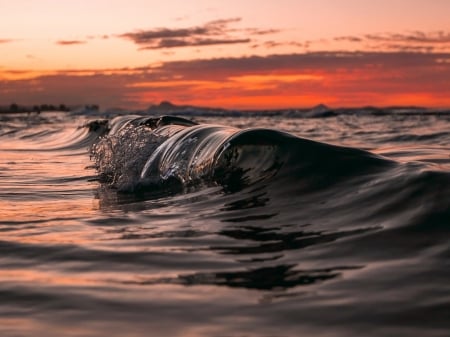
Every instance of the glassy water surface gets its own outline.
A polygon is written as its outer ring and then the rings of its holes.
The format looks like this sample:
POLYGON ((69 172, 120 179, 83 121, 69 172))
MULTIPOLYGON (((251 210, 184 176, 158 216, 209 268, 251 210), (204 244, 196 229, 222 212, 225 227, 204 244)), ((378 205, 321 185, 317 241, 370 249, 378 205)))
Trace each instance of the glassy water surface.
POLYGON ((0 334, 8 336, 448 336, 450 325, 450 226, 450 118, 446 115, 341 115, 324 118, 194 116, 197 126, 170 118, 164 120, 132 115, 100 119, 87 114, 45 113, 38 115, 0 115, 0 334))

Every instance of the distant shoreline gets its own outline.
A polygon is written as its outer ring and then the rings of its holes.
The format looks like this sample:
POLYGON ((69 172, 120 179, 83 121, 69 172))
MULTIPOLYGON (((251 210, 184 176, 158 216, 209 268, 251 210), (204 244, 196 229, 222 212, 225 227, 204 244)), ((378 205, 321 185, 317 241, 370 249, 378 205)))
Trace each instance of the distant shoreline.
POLYGON ((99 106, 95 104, 89 105, 74 105, 74 106, 63 104, 43 104, 25 105, 14 103, 9 104, 11 105, 0 105, 0 113, 40 113, 46 111, 54 111, 67 112, 84 107, 87 111, 87 109, 95 111, 99 111, 99 106))
POLYGON ((380 107, 372 106, 331 108, 323 104, 320 104, 310 108, 291 108, 269 109, 231 109, 186 105, 177 105, 168 101, 164 101, 155 105, 151 105, 146 109, 130 109, 114 108, 102 110, 97 104, 79 105, 54 104, 24 105, 13 103, 9 105, 0 105, 0 114, 39 114, 42 112, 74 112, 83 114, 102 115, 114 115, 130 113, 136 113, 150 115, 168 115, 193 116, 202 116, 206 117, 223 116, 235 117, 246 116, 250 117, 267 116, 295 117, 318 118, 331 117, 341 115, 373 115, 377 116, 392 115, 443 115, 450 116, 450 108, 446 109, 431 108, 415 106, 398 106, 380 107))

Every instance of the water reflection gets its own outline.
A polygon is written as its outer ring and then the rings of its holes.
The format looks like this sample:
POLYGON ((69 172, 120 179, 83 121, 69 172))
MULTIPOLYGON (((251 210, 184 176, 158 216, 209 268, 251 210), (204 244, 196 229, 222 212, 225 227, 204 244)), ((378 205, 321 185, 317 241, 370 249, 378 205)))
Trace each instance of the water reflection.
POLYGON ((269 201, 270 200, 268 196, 267 197, 267 192, 262 192, 255 195, 251 195, 251 196, 228 203, 220 210, 225 211, 241 210, 257 207, 264 207, 269 201))
POLYGON ((243 226, 241 227, 227 228, 220 231, 220 235, 228 236, 243 243, 239 245, 227 246, 219 246, 211 247, 211 249, 219 251, 223 254, 233 254, 237 255, 260 254, 282 252, 288 250, 293 250, 302 249, 310 246, 327 243, 349 236, 361 234, 378 229, 377 227, 363 228, 353 230, 329 232, 317 231, 308 231, 300 230, 287 232, 285 229, 274 227, 270 228, 266 227, 265 228, 250 226, 243 226), (248 241, 252 241, 259 244, 251 245, 248 241))
POLYGON ((169 253, 167 262, 174 265, 174 271, 158 272, 159 276, 145 273, 118 282, 146 286, 166 284, 185 286, 214 286, 275 292, 301 287, 317 285, 335 279, 347 271, 362 267, 349 264, 306 269, 300 265, 302 250, 310 247, 328 243, 347 237, 361 234, 377 229, 372 227, 333 231, 317 230, 314 225, 289 222, 285 220, 282 206, 273 204, 269 192, 264 186, 236 193, 225 192, 220 188, 201 189, 168 198, 156 199, 133 195, 121 195, 109 189, 99 189, 100 204, 104 211, 112 208, 127 213, 139 212, 140 218, 126 222, 116 228, 105 228, 105 236, 122 246, 126 240, 128 247, 136 247, 138 256, 148 251, 169 253), (286 251, 295 253, 286 259, 286 251))
POLYGON ((322 269, 314 269, 304 270, 296 269, 296 265, 292 264, 290 265, 281 265, 242 270, 222 272, 198 273, 180 275, 174 278, 165 278, 141 280, 132 281, 128 283, 143 285, 162 284, 178 284, 187 286, 202 285, 208 285, 225 286, 233 288, 242 288, 258 290, 286 290, 294 287, 311 285, 338 277, 346 270, 360 269, 359 265, 350 267, 340 266, 322 269))

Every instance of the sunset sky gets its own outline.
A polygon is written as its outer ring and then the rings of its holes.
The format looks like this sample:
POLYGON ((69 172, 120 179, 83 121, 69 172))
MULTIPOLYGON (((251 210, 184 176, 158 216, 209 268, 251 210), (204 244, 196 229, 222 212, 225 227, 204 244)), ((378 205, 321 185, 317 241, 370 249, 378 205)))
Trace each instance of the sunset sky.
POLYGON ((232 108, 274 108, 309 107, 322 103, 333 107, 374 105, 378 106, 401 105, 418 105, 432 107, 450 107, 450 0, 229 0, 225 1, 203 0, 129 0, 125 1, 111 0, 0 0, 0 105, 17 104, 98 104, 102 107, 144 108, 166 99, 175 103, 232 108))

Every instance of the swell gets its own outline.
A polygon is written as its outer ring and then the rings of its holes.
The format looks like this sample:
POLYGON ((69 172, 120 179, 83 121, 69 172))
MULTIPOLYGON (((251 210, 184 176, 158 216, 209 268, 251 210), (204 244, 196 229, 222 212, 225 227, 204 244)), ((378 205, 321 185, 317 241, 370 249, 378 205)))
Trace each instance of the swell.
MULTIPOLYGON (((335 222, 340 221, 340 227, 351 231, 363 223, 372 228, 403 224, 423 226, 428 223, 441 228, 435 213, 448 217, 450 210, 445 202, 449 197, 450 176, 448 172, 434 170, 435 166, 422 162, 400 163, 361 149, 333 145, 299 137, 272 129, 251 128, 244 130, 228 126, 197 124, 185 119, 170 117, 153 118, 134 116, 115 118, 108 125, 110 133, 101 138, 91 149, 101 181, 108 187, 122 193, 146 199, 153 199, 188 192, 206 187, 219 187, 224 193, 232 196, 231 205, 238 205, 236 210, 227 210, 222 221, 236 223, 242 222, 265 221, 283 214, 284 222, 296 222, 299 217, 307 219, 313 216, 323 220, 323 230, 334 230, 335 222), (328 214, 334 214, 336 219, 330 222, 328 214), (332 223, 332 227, 327 227, 327 223, 332 223)), ((212 195, 209 202, 221 204, 227 200, 222 195, 212 195)))
POLYGON ((391 161, 362 150, 331 145, 297 137, 277 130, 255 128, 242 130, 233 127, 216 125, 200 125, 185 119, 174 117, 149 118, 134 116, 114 118, 108 127, 110 133, 93 146, 91 152, 96 162, 102 181, 123 192, 150 191, 167 189, 172 192, 188 187, 203 185, 219 185, 230 191, 235 191, 254 184, 271 180, 278 176, 282 176, 314 184, 317 189, 345 178, 385 168, 394 165, 391 161))
MULTIPOLYGON (((203 125, 172 117, 152 118, 137 116, 125 116, 108 121, 94 121, 81 128, 61 127, 52 133, 43 133, 36 128, 21 144, 46 144, 46 149, 62 148, 77 149, 94 142, 91 152, 104 185, 98 188, 99 208, 109 201, 115 207, 123 207, 123 212, 86 213, 86 208, 73 208, 74 204, 56 205, 48 214, 71 208, 72 220, 65 225, 63 217, 41 220, 62 236, 57 240, 38 231, 21 232, 19 227, 31 225, 29 220, 8 223, 8 239, 0 240, 0 252, 5 258, 1 267, 7 270, 26 268, 34 271, 5 283, 0 293, 4 301, 2 310, 9 313, 13 310, 24 317, 32 310, 39 313, 34 320, 50 317, 51 322, 71 322, 73 312, 82 313, 88 322, 98 323, 101 319, 110 327, 112 316, 124 328, 149 322, 141 313, 160 313, 154 321, 184 317, 187 311, 199 316, 196 326, 215 308, 213 319, 222 322, 224 312, 232 312, 228 322, 236 322, 235 315, 258 319, 253 327, 266 325, 300 327, 311 322, 321 327, 339 320, 344 325, 355 327, 355 317, 369 329, 387 329, 387 322, 398 316, 406 326, 425 330, 418 317, 426 316, 426 326, 447 327, 448 259, 450 175, 424 163, 413 162, 399 163, 356 148, 342 147, 298 137, 275 130, 257 128, 241 129, 217 125, 203 125), (237 300, 244 292, 232 289, 261 291, 262 305, 237 300), (204 297, 211 289, 224 294, 220 301, 204 297), (279 296, 284 298, 272 303, 262 301, 279 296), (71 224, 83 223, 79 232, 71 224)), ((75 316, 74 326, 79 326, 79 316, 75 316)), ((187 330, 181 323, 178 330, 187 330)))
POLYGON ((0 129, 0 139, 8 143, 13 151, 42 151, 65 150, 86 150, 103 134, 107 131, 106 126, 106 121, 101 120, 97 120, 89 122, 80 122, 80 126, 74 126, 75 123, 69 123, 66 121, 50 118, 41 118, 37 121, 31 122, 27 117, 18 118, 16 116, 14 120, 6 120, 0 129))

